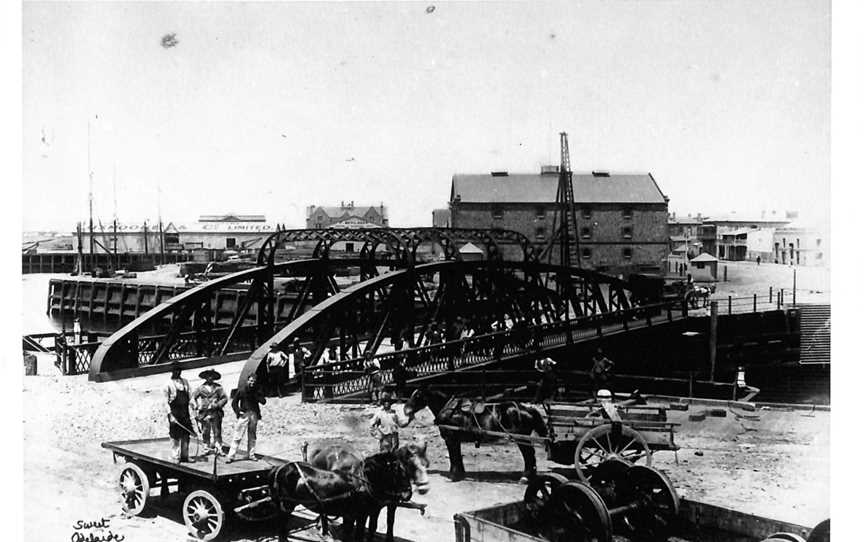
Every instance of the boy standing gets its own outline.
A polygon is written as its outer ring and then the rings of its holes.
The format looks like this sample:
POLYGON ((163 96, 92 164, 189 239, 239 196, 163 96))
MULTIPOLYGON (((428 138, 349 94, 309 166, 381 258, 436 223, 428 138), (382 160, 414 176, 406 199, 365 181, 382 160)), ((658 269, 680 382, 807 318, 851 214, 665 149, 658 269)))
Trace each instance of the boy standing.
POLYGON ((374 437, 379 438, 379 452, 386 452, 395 451, 399 446, 399 439, 398 428, 407 426, 410 422, 410 419, 401 420, 399 415, 392 407, 393 400, 389 393, 383 393, 381 399, 382 406, 373 416, 370 428, 370 434, 374 437))

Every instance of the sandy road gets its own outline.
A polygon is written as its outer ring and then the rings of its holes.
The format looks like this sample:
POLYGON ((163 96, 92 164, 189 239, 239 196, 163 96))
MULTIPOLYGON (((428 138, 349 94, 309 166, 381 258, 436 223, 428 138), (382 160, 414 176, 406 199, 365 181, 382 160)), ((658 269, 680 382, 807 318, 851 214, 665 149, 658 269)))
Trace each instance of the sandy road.
MULTIPOLYGON (((85 376, 73 377, 39 376, 24 380, 24 506, 25 535, 28 540, 71 540, 76 522, 108 519, 109 528, 98 531, 104 537, 110 532, 130 542, 157 540, 188 540, 185 528, 171 509, 132 518, 121 518, 114 488, 117 473, 109 452, 99 447, 102 441, 158 437, 166 433, 159 389, 166 378, 165 374, 128 381, 102 384, 88 383, 85 376)), ((684 496, 809 526, 829 516, 828 487, 829 413, 762 411, 758 420, 736 420, 734 416, 689 423, 686 413, 672 412, 673 420, 683 422, 676 440, 681 447, 676 466, 674 453, 656 453, 655 465, 666 471, 684 496)), ((447 479, 447 453, 427 411, 404 434, 428 439, 431 463, 431 492, 414 500, 430 505, 426 517, 408 509, 398 512, 395 535, 404 540, 427 541, 453 540, 453 514, 522 498, 524 487, 517 482, 523 462, 516 446, 462 446, 469 479, 456 483, 447 479)), ((372 410, 365 406, 300 404, 295 397, 267 402, 259 432, 260 452, 298 460, 302 441, 349 440, 364 452, 374 452, 377 444, 366 431, 372 410)), ((274 540, 275 532, 242 524, 227 536, 234 541, 274 540)), ((235 382, 241 364, 218 367, 227 383, 235 382)), ((546 461, 545 451, 537 449, 539 468, 568 471, 546 461)), ((229 431, 233 415, 228 415, 225 430, 229 431)))

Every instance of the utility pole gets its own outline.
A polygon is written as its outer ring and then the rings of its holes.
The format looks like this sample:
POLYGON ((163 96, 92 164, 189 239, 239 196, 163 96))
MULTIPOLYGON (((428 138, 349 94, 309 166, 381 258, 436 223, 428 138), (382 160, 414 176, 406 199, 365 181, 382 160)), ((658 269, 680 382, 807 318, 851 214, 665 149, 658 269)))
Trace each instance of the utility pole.
POLYGON ((89 254, 90 262, 89 269, 91 273, 95 270, 93 269, 94 249, 94 238, 93 209, 93 172, 91 162, 91 122, 88 117, 87 132, 87 150, 88 170, 89 188, 88 192, 89 208, 89 254))
POLYGON ((115 160, 114 166, 112 183, 113 193, 113 209, 114 213, 113 220, 113 264, 114 270, 119 269, 119 259, 117 249, 117 240, 118 242, 117 233, 118 220, 117 203, 117 165, 115 160))

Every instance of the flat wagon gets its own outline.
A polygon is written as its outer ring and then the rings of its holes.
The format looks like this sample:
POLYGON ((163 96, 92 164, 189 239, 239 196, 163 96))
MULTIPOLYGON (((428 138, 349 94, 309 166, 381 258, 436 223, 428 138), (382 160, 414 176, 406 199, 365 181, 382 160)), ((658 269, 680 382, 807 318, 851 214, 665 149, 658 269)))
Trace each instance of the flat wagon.
POLYGON ((192 463, 177 463, 170 458, 170 445, 168 437, 151 439, 105 442, 101 446, 112 451, 115 463, 119 462, 118 481, 122 509, 129 515, 139 515, 147 506, 158 488, 158 498, 164 501, 171 493, 179 493, 184 499, 180 513, 190 533, 201 540, 212 540, 219 536, 229 518, 235 517, 249 521, 258 521, 272 518, 278 511, 270 499, 266 476, 272 467, 287 463, 284 459, 258 454, 259 461, 243 459, 230 463, 225 462, 224 457, 213 454, 198 459, 192 463))

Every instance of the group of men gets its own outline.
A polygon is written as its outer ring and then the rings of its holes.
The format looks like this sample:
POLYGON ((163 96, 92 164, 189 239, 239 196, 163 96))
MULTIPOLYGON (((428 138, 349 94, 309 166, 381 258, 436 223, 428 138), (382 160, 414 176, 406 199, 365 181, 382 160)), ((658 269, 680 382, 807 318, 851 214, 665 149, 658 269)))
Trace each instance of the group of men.
MULTIPOLYGON (((171 443, 171 457, 176 462, 194 462, 196 458, 189 456, 189 444, 191 436, 197 437, 196 426, 201 435, 201 442, 207 448, 206 452, 224 456, 224 449, 222 439, 222 424, 225 406, 228 402, 228 397, 223 388, 217 381, 221 379, 220 373, 212 369, 207 369, 198 375, 204 382, 192 392, 188 381, 182 377, 180 366, 175 363, 172 367, 171 378, 164 390, 171 443), (194 414, 195 423, 193 424, 190 412, 194 414)), ((231 445, 226 458, 226 463, 234 462, 242 439, 248 434, 247 458, 256 462, 255 447, 257 436, 257 424, 261 417, 260 404, 266 403, 266 398, 258 386, 256 375, 251 375, 247 380, 246 388, 238 390, 232 395, 231 406, 237 418, 231 445)))
MULTIPOLYGON (((222 437, 222 424, 228 396, 220 383, 221 374, 212 368, 198 374, 203 381, 193 392, 188 381, 181 376, 181 367, 175 363, 172 367, 171 378, 164 390, 168 417, 172 459, 177 462, 195 462, 195 457, 189 458, 190 437, 197 437, 197 429, 208 454, 225 455, 222 437), (194 414, 194 425, 190 413, 194 414)), ((256 462, 257 425, 261 417, 260 405, 266 404, 266 396, 254 373, 247 378, 246 386, 232 392, 231 407, 236 417, 232 441, 226 459, 226 464, 235 461, 241 442, 247 436, 247 458, 256 462)), ((366 362, 366 371, 371 380, 372 401, 380 406, 373 416, 370 427, 371 434, 379 439, 380 451, 392 451, 399 447, 399 428, 408 426, 410 421, 393 409, 394 398, 391 393, 384 391, 381 383, 380 366, 371 356, 366 362)), ((276 384, 273 391, 281 396, 282 392, 280 384, 293 374, 300 374, 310 354, 295 340, 288 355, 280 351, 276 342, 265 360, 267 374, 276 384)), ((535 361, 535 369, 541 373, 534 402, 543 403, 554 399, 559 383, 555 361, 547 357, 535 361)), ((589 373, 593 390, 610 389, 614 362, 605 356, 601 348, 597 348, 592 360, 592 367, 589 373)))
MULTIPOLYGON (((557 362, 547 357, 535 360, 535 369, 542 374, 537 384, 534 402, 538 404, 553 400, 559 388, 559 380, 557 372, 557 362)), ((597 348, 592 359, 592 366, 589 372, 589 377, 592 384, 592 391, 595 396, 598 390, 605 389, 611 389, 612 383, 614 362, 604 355, 602 348, 597 348)))

